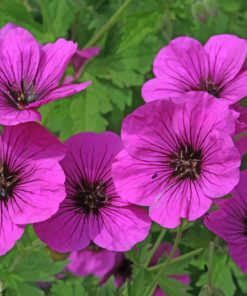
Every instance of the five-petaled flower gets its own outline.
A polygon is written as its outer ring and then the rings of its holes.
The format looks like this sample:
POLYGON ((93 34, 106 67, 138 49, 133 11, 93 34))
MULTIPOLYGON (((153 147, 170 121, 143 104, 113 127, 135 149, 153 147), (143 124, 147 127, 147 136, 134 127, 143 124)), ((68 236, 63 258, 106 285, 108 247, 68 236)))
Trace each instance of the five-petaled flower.
POLYGON ((14 125, 24 122, 40 120, 41 118, 40 113, 36 110, 40 106, 57 99, 72 95, 84 89, 91 83, 90 81, 77 84, 70 84, 58 85, 71 58, 76 51, 77 47, 75 43, 61 38, 54 43, 50 43, 45 45, 40 45, 28 31, 22 28, 8 25, 0 31, 0 124, 7 125, 14 125))
POLYGON ((148 102, 159 99, 169 100, 171 98, 176 98, 181 97, 181 94, 191 91, 205 91, 217 98, 221 98, 229 105, 238 101, 247 95, 247 71, 244 66, 247 53, 247 41, 232 35, 217 35, 210 38, 207 42, 204 47, 195 39, 188 37, 179 37, 173 40, 166 46, 161 49, 154 60, 153 69, 155 77, 144 84, 142 91, 142 95, 145 101, 148 102))
POLYGON ((150 216, 156 222, 167 228, 174 228, 179 224, 182 217, 192 221, 203 215, 209 208, 212 202, 212 198, 217 198, 229 193, 239 181, 240 156, 230 136, 234 131, 234 123, 235 115, 223 101, 217 101, 211 96, 204 92, 193 92, 185 95, 178 100, 170 101, 160 100, 148 103, 138 108, 124 119, 121 133, 124 149, 116 157, 117 161, 113 165, 113 178, 118 194, 124 199, 137 204, 150 206, 150 216))
POLYGON ((6 127, 0 139, 0 255, 2 255, 12 248, 15 243, 23 234, 25 225, 46 220, 56 213, 61 202, 65 197, 65 190, 64 188, 65 176, 59 162, 64 156, 65 152, 62 144, 51 134, 44 128, 36 123, 26 123, 12 127, 6 127))
POLYGON ((61 204, 58 212, 52 217, 46 221, 35 225, 35 229, 39 238, 47 244, 51 248, 58 251, 74 251, 79 250, 89 245, 91 241, 99 246, 110 250, 123 251, 129 250, 133 245, 142 240, 148 235, 151 223, 145 210, 122 200, 117 194, 111 176, 111 165, 116 155, 122 148, 122 143, 119 136, 111 132, 106 132, 101 134, 89 133, 81 133, 73 136, 64 143, 67 149, 65 158, 60 162, 65 172, 66 178, 65 186, 67 195, 65 200, 61 204))

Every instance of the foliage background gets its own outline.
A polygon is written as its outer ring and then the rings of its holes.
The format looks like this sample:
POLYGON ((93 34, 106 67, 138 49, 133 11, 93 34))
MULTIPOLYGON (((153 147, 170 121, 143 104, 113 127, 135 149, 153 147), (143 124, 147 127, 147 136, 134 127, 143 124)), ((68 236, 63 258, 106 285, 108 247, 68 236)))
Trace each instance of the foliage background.
MULTIPOLYGON (((93 85, 84 92, 71 98, 53 102, 41 108, 43 117, 43 125, 64 140, 77 132, 86 131, 100 132, 106 130, 120 131, 121 121, 124 116, 143 103, 140 94, 140 88, 144 81, 152 76, 151 68, 152 62, 158 50, 176 36, 186 35, 194 37, 204 42, 213 34, 231 33, 247 39, 247 0, 241 0, 125 0, 0 0, 0 26, 12 22, 31 31, 40 43, 53 42, 60 36, 77 41, 79 48, 97 46, 101 47, 101 54, 86 65, 80 81, 93 80, 93 85), (125 10, 117 17, 116 12, 124 6, 125 10)), ((143 264, 151 246, 153 245, 161 230, 159 226, 153 225, 151 233, 147 240, 138 245, 138 252, 132 250, 126 255, 134 261, 133 279, 117 292, 111 278, 103 288, 98 288, 98 280, 92 277, 78 278, 66 273, 64 279, 60 280, 53 277, 67 265, 66 256, 52 252, 42 245, 34 235, 32 227, 28 227, 22 240, 6 255, 0 258, 0 294, 7 296, 42 296, 46 293, 38 288, 36 282, 41 281, 48 281, 53 284, 47 295, 51 296, 118 295, 140 296, 144 293, 159 270, 154 271, 146 269, 143 264)), ((187 226, 184 232, 180 247, 182 255, 179 260, 173 260, 168 269, 163 272, 159 284, 169 296, 204 295, 217 295, 236 296, 247 295, 247 276, 243 275, 229 257, 225 244, 204 228, 201 220, 187 226), (191 284, 189 288, 169 278, 168 274, 179 274, 187 272, 191 277, 191 284), (212 260, 209 246, 213 240, 215 247, 212 260), (209 293, 206 285, 210 283, 214 288, 213 294, 209 293)), ((167 231, 164 240, 174 242, 175 231, 167 231)), ((72 72, 72 68, 68 67, 68 74, 72 72)))

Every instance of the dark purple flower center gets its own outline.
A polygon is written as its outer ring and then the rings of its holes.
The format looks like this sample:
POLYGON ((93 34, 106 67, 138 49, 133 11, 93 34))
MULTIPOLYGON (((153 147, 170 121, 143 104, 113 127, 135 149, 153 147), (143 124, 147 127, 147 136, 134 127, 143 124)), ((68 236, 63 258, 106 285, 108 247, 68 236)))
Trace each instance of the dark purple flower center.
POLYGON ((173 176, 177 177, 180 179, 186 179, 188 178, 194 180, 198 178, 200 174, 201 169, 202 157, 202 151, 200 150, 195 150, 189 145, 181 145, 179 150, 178 152, 171 155, 170 166, 174 169, 173 174, 173 176))
POLYGON ((7 167, 2 164, 0 166, 0 201, 2 201, 5 203, 6 203, 9 197, 12 196, 14 188, 16 185, 18 181, 17 175, 13 173, 10 172, 7 168, 7 167))
POLYGON ((92 213, 97 215, 99 213, 99 209, 105 206, 106 202, 108 201, 108 197, 106 195, 106 185, 104 182, 100 181, 96 183, 94 183, 82 182, 81 186, 80 187, 77 191, 77 195, 76 202, 78 207, 82 208, 85 214, 87 214, 92 213))
POLYGON ((131 279, 132 275, 132 270, 133 262, 128 259, 125 258, 119 267, 117 268, 116 273, 121 276, 125 278, 126 279, 131 279))
POLYGON ((219 95, 220 89, 211 79, 209 79, 201 81, 199 89, 201 91, 206 91, 210 94, 216 97, 220 96, 219 95))
POLYGON ((28 84, 25 80, 21 80, 21 85, 20 87, 10 83, 9 82, 7 86, 8 98, 9 102, 15 107, 19 108, 17 109, 22 109, 27 105, 37 100, 37 95, 35 94, 34 87, 35 83, 33 82, 28 84))

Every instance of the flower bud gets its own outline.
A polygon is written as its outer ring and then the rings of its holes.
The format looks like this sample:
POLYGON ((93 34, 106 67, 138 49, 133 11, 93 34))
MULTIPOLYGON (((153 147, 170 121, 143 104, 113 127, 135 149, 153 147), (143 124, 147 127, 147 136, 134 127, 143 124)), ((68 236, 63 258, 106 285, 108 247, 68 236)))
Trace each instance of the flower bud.
POLYGON ((203 0, 203 3, 208 14, 208 15, 212 16, 216 16, 218 11, 218 4, 217 0, 203 0))
POLYGON ((197 2, 192 5, 191 10, 192 14, 194 18, 201 22, 206 22, 208 18, 208 14, 207 13, 206 8, 203 2, 199 1, 201 2, 197 2))

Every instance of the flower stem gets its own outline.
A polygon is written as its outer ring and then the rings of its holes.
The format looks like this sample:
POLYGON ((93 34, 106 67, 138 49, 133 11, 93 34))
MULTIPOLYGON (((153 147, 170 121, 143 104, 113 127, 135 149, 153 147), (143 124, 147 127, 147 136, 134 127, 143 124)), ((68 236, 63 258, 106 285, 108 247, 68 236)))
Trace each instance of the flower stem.
POLYGON ((213 241, 212 240, 209 244, 209 252, 208 263, 208 267, 207 282, 209 287, 212 287, 212 280, 213 264, 213 256, 215 248, 215 245, 213 241))
MULTIPOLYGON (((192 258, 200 254, 204 249, 203 248, 199 248, 197 249, 180 256, 175 258, 170 261, 169 266, 171 266, 185 260, 189 258, 192 258)), ((167 263, 166 262, 150 267, 149 270, 152 271, 160 270, 163 266, 167 263)))
POLYGON ((108 21, 103 26, 99 31, 98 33, 94 35, 84 47, 87 48, 92 46, 96 44, 103 36, 108 30, 110 30, 113 25, 117 22, 120 17, 124 12, 131 2, 133 0, 125 0, 125 1, 118 9, 108 21))
POLYGON ((163 228, 158 237, 156 240, 156 241, 152 249, 150 250, 149 255, 146 260, 143 266, 145 267, 143 268, 147 268, 149 265, 152 258, 160 244, 164 237, 166 232, 166 230, 167 229, 163 228))
POLYGON ((164 271, 168 266, 170 262, 174 256, 178 247, 182 234, 183 229, 185 220, 182 220, 182 221, 177 231, 176 237, 171 251, 166 261, 162 267, 159 271, 154 278, 152 283, 149 288, 150 289, 147 289, 143 296, 152 296, 155 289, 159 281, 160 276, 161 276, 164 271))

